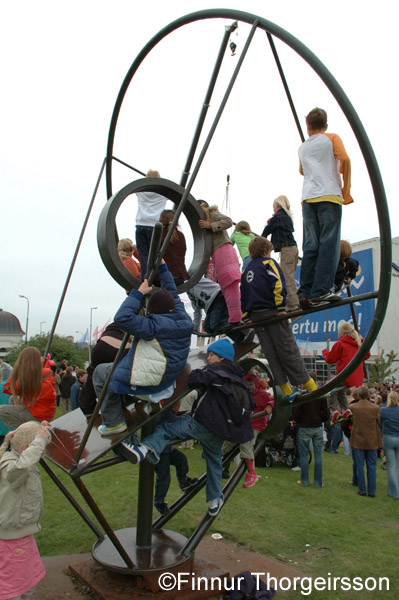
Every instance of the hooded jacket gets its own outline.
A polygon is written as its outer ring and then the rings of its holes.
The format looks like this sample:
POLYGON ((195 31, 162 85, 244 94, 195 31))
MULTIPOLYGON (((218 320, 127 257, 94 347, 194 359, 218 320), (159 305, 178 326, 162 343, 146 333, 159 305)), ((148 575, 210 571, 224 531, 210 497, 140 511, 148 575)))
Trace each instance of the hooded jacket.
MULTIPOLYGON (((359 347, 356 341, 350 336, 348 335, 341 338, 335 343, 330 351, 326 350, 327 349, 322 350, 323 357, 328 364, 336 364, 337 372, 340 373, 349 363, 358 351, 359 347)), ((360 364, 357 368, 343 383, 345 385, 358 387, 362 385, 364 378, 364 371, 363 364, 360 364)), ((370 354, 369 352, 365 358, 365 359, 369 358, 370 354)))
POLYGON ((39 520, 42 512, 43 502, 43 496, 39 470, 36 465, 50 440, 42 435, 37 435, 26 450, 19 454, 13 450, 5 452, 0 462, 0 539, 16 539, 37 533, 40 529, 39 520))
MULTIPOLYGON (((262 388, 262 386, 257 376, 249 372, 244 378, 245 381, 251 380, 256 387, 255 391, 252 394, 256 406, 253 414, 259 413, 264 411, 268 405, 274 408, 274 400, 270 394, 262 388)), ((251 419, 251 424, 253 429, 257 431, 262 431, 267 427, 268 423, 268 414, 258 418, 251 419)))
POLYGON ((143 295, 136 289, 132 290, 116 314, 114 320, 117 325, 127 332, 134 336, 131 348, 128 353, 118 364, 110 380, 109 391, 119 394, 142 395, 159 392, 170 386, 181 372, 185 365, 189 353, 193 323, 177 293, 173 277, 169 271, 166 264, 161 264, 158 270, 162 288, 168 290, 172 295, 175 301, 175 311, 170 313, 139 316, 139 312, 143 295))

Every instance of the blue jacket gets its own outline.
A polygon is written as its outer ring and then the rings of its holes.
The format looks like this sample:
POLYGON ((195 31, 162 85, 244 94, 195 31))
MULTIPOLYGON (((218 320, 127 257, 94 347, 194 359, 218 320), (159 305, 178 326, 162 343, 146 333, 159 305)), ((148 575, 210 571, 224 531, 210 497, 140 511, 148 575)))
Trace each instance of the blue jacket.
POLYGON ((281 247, 286 246, 295 246, 297 245, 293 235, 294 230, 292 218, 281 208, 279 211, 275 213, 263 230, 262 236, 266 237, 271 234, 271 241, 275 251, 280 251, 281 247))
POLYGON ((382 429, 382 434, 392 436, 399 436, 399 407, 393 406, 389 407, 380 407, 380 417, 382 429))
POLYGON ((284 311, 286 306, 286 286, 284 276, 277 262, 273 258, 259 257, 252 260, 243 271, 241 279, 241 305, 243 314, 250 313, 254 310, 275 310, 284 311))
POLYGON ((159 392, 170 386, 181 372, 185 365, 189 352, 193 323, 178 295, 173 277, 167 268, 166 264, 160 264, 159 273, 162 288, 166 289, 173 295, 175 302, 175 312, 164 314, 150 314, 146 316, 138 316, 143 295, 137 290, 132 290, 116 314, 114 320, 117 325, 134 336, 131 348, 128 353, 118 364, 111 378, 109 391, 120 394, 141 395, 159 392))

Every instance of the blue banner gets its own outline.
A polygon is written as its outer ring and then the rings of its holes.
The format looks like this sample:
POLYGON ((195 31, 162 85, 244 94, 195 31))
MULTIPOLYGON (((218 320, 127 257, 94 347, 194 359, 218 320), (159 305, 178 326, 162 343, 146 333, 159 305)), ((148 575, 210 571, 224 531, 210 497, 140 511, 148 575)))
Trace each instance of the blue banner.
MULTIPOLYGON (((290 325, 297 343, 303 354, 314 355, 315 351, 319 354, 321 349, 326 348, 327 336, 327 328, 330 342, 335 342, 338 338, 338 323, 343 320, 353 324, 349 305, 333 308, 333 305, 326 305, 328 309, 302 317, 290 325)), ((373 250, 369 248, 351 254, 360 263, 356 278, 352 281, 350 289, 353 296, 374 291, 373 250)), ((353 304, 360 334, 365 337, 370 327, 375 311, 375 299, 360 302, 356 302, 353 304)), ((295 277, 297 287, 299 286, 300 266, 296 268, 295 277)), ((340 294, 343 298, 347 296, 346 291, 341 291, 340 294)))

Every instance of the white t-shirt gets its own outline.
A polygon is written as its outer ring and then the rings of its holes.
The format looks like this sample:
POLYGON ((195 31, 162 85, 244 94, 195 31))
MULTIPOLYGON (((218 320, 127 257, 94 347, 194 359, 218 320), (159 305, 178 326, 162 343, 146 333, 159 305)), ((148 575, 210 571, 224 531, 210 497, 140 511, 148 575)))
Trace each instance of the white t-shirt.
POLYGON ((155 192, 137 192, 136 194, 138 202, 138 208, 136 216, 136 225, 147 226, 153 226, 157 223, 162 212, 165 208, 167 198, 155 192))
POLYGON ((304 179, 302 193, 302 201, 312 198, 317 198, 321 196, 332 195, 342 196, 342 188, 341 177, 339 171, 339 163, 334 154, 334 149, 332 140, 326 134, 316 134, 309 137, 302 145, 299 150, 299 155, 304 175, 304 179))

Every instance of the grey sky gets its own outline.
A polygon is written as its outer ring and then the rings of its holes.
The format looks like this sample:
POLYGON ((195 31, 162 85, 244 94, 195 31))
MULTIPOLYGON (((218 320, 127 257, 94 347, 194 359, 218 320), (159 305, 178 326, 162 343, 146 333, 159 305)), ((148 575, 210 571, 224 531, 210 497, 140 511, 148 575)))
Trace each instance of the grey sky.
MULTIPOLYGON (((111 113, 120 87, 130 65, 145 43, 162 28, 183 14, 211 7, 195 1, 150 2, 75 0, 60 2, 23 2, 1 4, 2 34, 0 38, 2 87, 1 104, 1 236, 2 246, 0 307, 15 314, 25 328, 26 304, 19 293, 30 298, 30 334, 50 329, 80 230, 105 153, 111 113)), ((218 2, 217 7, 234 8, 257 14, 281 26, 308 46, 335 76, 359 114, 374 149, 382 173, 391 213, 392 234, 398 236, 397 177, 396 61, 398 49, 394 3, 349 2, 320 3, 312 0, 267 2, 251 0, 245 2, 218 2)), ((227 173, 231 174, 230 210, 233 220, 248 219, 254 231, 260 231, 272 211, 273 198, 286 193, 294 210, 297 242, 301 244, 300 178, 297 151, 300 141, 264 35, 257 34, 192 193, 196 196, 223 206, 227 173)), ((145 61, 126 98, 118 126, 115 148, 117 156, 144 171, 156 167, 164 177, 179 181, 224 28, 231 20, 193 24, 168 37, 145 61)), ((329 113, 329 130, 341 135, 352 161, 352 193, 356 204, 344 208, 342 236, 354 242, 379 235, 371 187, 355 138, 334 99, 307 65, 283 44, 276 44, 304 130, 304 115, 317 104, 329 113)), ((107 273, 99 258, 96 241, 97 220, 107 196, 102 183, 56 332, 77 337, 89 326, 90 307, 99 307, 93 314, 93 328, 102 326, 115 313, 125 294, 107 273)), ((134 237, 135 200, 122 209, 117 221, 120 237, 134 237)), ((227 56, 209 116, 213 116, 238 57, 227 56)), ((135 178, 125 168, 115 169, 114 190, 135 178)), ((241 25, 233 37, 240 53, 249 28, 241 25)), ((183 220, 181 226, 190 239, 183 220)))

